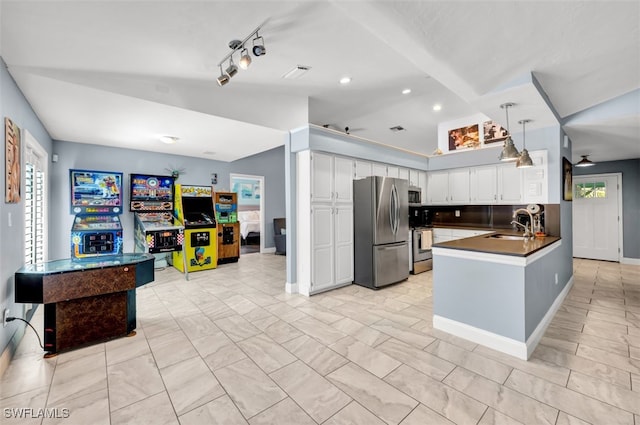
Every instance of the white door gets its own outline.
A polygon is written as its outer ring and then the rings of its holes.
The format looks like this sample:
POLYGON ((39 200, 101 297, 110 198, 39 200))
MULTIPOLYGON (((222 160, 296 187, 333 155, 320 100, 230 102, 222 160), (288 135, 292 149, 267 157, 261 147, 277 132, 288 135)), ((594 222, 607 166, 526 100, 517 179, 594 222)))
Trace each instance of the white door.
POLYGON ((334 209, 328 205, 312 205, 311 209, 312 215, 311 221, 312 231, 312 268, 311 273, 312 277, 311 288, 312 291, 333 285, 334 267, 334 248, 332 210, 334 209))
POLYGON ((339 157, 335 157, 334 164, 334 182, 333 182, 335 193, 335 201, 340 202, 351 202, 353 198, 352 194, 353 188, 352 180, 353 172, 353 160, 339 157))
POLYGON ((428 174, 428 188, 429 204, 448 204, 449 188, 448 172, 434 172, 428 174))
POLYGON ((522 202, 522 178, 521 169, 517 168, 512 162, 507 164, 498 166, 498 203, 507 204, 517 204, 522 202))
POLYGON ((497 171, 495 166, 488 166, 486 167, 478 167, 472 170, 470 178, 471 192, 471 201, 476 204, 494 204, 497 200, 497 171))
POLYGON ((312 185, 312 202, 331 202, 334 188, 333 187, 333 160, 332 156, 315 152, 312 152, 311 165, 312 171, 311 175, 312 185))
POLYGON ((336 284, 349 283, 353 281, 353 257, 354 253, 353 234, 353 208, 350 204, 343 206, 338 206, 334 208, 334 230, 335 252, 335 280, 336 284))
POLYGON ((620 236, 619 232, 620 226, 620 191, 618 175, 594 175, 590 176, 573 176, 573 257, 613 261, 619 261, 620 236))

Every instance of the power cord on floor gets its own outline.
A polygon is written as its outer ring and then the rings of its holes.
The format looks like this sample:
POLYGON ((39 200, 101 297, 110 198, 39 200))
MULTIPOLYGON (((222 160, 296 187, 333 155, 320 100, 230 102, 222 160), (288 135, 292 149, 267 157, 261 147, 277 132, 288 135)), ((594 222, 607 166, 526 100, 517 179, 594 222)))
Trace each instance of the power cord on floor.
POLYGON ((21 318, 15 317, 8 317, 7 319, 7 323, 15 320, 19 320, 24 322, 33 330, 36 335, 37 336, 40 347, 44 350, 44 347, 41 341, 41 339, 36 329, 26 320, 21 318))

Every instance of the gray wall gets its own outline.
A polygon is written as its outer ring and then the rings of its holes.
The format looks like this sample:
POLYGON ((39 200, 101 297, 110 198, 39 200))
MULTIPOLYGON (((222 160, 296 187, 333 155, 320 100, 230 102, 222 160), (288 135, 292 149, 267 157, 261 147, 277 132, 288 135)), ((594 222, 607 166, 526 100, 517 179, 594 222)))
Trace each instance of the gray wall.
POLYGON ((261 235, 264 239, 264 243, 265 247, 274 247, 273 218, 286 217, 285 208, 285 148, 282 146, 262 153, 244 158, 230 163, 230 173, 264 176, 265 186, 262 190, 265 197, 265 211, 263 215, 265 222, 265 235, 261 235))
POLYGON ((591 167, 582 168, 578 167, 573 167, 573 174, 576 176, 581 175, 615 173, 622 173, 622 205, 623 209, 622 213, 623 227, 623 254, 625 258, 632 258, 636 259, 640 258, 640 158, 628 160, 603 162, 591 167))
POLYGON ((178 178, 178 183, 188 185, 211 185, 211 173, 218 173, 218 183, 215 188, 221 191, 228 191, 230 187, 230 173, 261 175, 265 175, 265 212, 267 233, 265 241, 265 247, 274 246, 273 239, 272 218, 284 216, 284 147, 277 148, 231 163, 212 160, 125 149, 78 143, 55 141, 53 148, 59 159, 51 169, 50 178, 52 183, 50 209, 51 222, 57 224, 50 229, 50 259, 67 258, 70 253, 70 231, 74 216, 69 211, 70 194, 69 185, 69 169, 87 169, 122 172, 124 183, 124 211, 121 217, 124 233, 124 252, 133 252, 133 213, 128 211, 129 199, 129 173, 170 174, 166 169, 170 164, 186 171, 178 178))
MULTIPOLYGON (((14 273, 24 264, 24 201, 14 204, 8 204, 4 202, 4 189, 0 206, 0 244, 1 248, 0 263, 0 314, 8 307, 11 311, 11 316, 23 317, 23 305, 14 303, 14 273), (13 224, 9 227, 9 213, 13 224)), ((50 154, 52 142, 49 135, 8 72, 4 61, 0 58, 0 111, 3 146, 4 144, 4 118, 8 117, 21 129, 22 149, 21 155, 24 159, 25 130, 29 132, 41 145, 50 154)), ((8 348, 13 349, 24 331, 24 325, 16 320, 10 323, 6 328, 0 327, 0 350, 4 351, 8 348)), ((5 149, 2 147, 0 157, 0 174, 4 186, 5 164, 5 149)), ((24 196, 24 183, 21 192, 24 196)))

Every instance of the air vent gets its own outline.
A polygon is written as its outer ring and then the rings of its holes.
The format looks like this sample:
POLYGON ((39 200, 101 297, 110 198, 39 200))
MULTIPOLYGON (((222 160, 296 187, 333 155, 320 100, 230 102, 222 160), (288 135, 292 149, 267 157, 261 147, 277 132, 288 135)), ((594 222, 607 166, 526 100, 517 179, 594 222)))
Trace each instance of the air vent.
POLYGON ((398 125, 390 128, 391 131, 394 132, 406 131, 407 130, 403 127, 398 125))
POLYGON ((298 65, 283 75, 282 78, 287 79, 299 79, 311 69, 312 68, 308 66, 298 65))

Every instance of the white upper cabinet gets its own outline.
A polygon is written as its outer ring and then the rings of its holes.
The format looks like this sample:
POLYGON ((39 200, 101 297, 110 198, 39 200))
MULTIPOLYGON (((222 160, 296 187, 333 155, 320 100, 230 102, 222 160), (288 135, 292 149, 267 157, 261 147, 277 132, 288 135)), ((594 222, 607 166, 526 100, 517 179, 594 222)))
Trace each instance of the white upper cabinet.
POLYGON ((399 178, 399 169, 398 167, 389 165, 388 167, 387 165, 387 177, 399 178))
POLYGON ((334 196, 336 202, 351 202, 353 198, 353 187, 352 178, 354 165, 352 160, 350 159, 339 157, 334 157, 334 172, 333 176, 334 196))
POLYGON ((384 164, 377 163, 373 163, 372 168, 372 175, 374 176, 378 176, 387 177, 387 166, 384 164))
POLYGON ((468 168, 462 168, 449 171, 449 203, 454 204, 468 204, 470 201, 470 183, 469 179, 470 173, 468 168))
POLYGON ((353 160, 317 152, 312 152, 311 161, 311 188, 312 186, 311 198, 312 202, 352 202, 353 160))
POLYGON ((428 196, 428 176, 427 172, 423 171, 419 171, 418 176, 418 182, 417 186, 421 188, 422 193, 421 198, 422 204, 427 204, 428 196))
POLYGON ((428 196, 428 204, 437 205, 448 204, 449 198, 449 173, 446 171, 435 172, 429 173, 428 180, 428 188, 427 192, 428 196))
POLYGON ((368 177, 373 175, 372 172, 372 164, 369 162, 361 160, 355 160, 355 170, 354 179, 360 179, 368 177))
POLYGON ((398 178, 403 179, 409 181, 409 169, 403 168, 399 168, 398 171, 398 178))
POLYGON ((516 168, 516 164, 512 162, 497 166, 498 176, 498 203, 503 204, 518 204, 523 202, 522 193, 522 169, 516 168))
POLYGON ((411 186, 418 187, 422 187, 420 186, 419 177, 420 171, 418 170, 410 169, 409 172, 409 185, 411 186))
POLYGON ((333 198, 333 191, 334 193, 333 183, 334 179, 333 174, 333 156, 317 152, 311 152, 311 197, 313 202, 331 202, 333 198))
POLYGON ((495 165, 490 166, 476 167, 471 169, 470 174, 470 200, 472 204, 493 204, 497 202, 497 170, 495 165))

